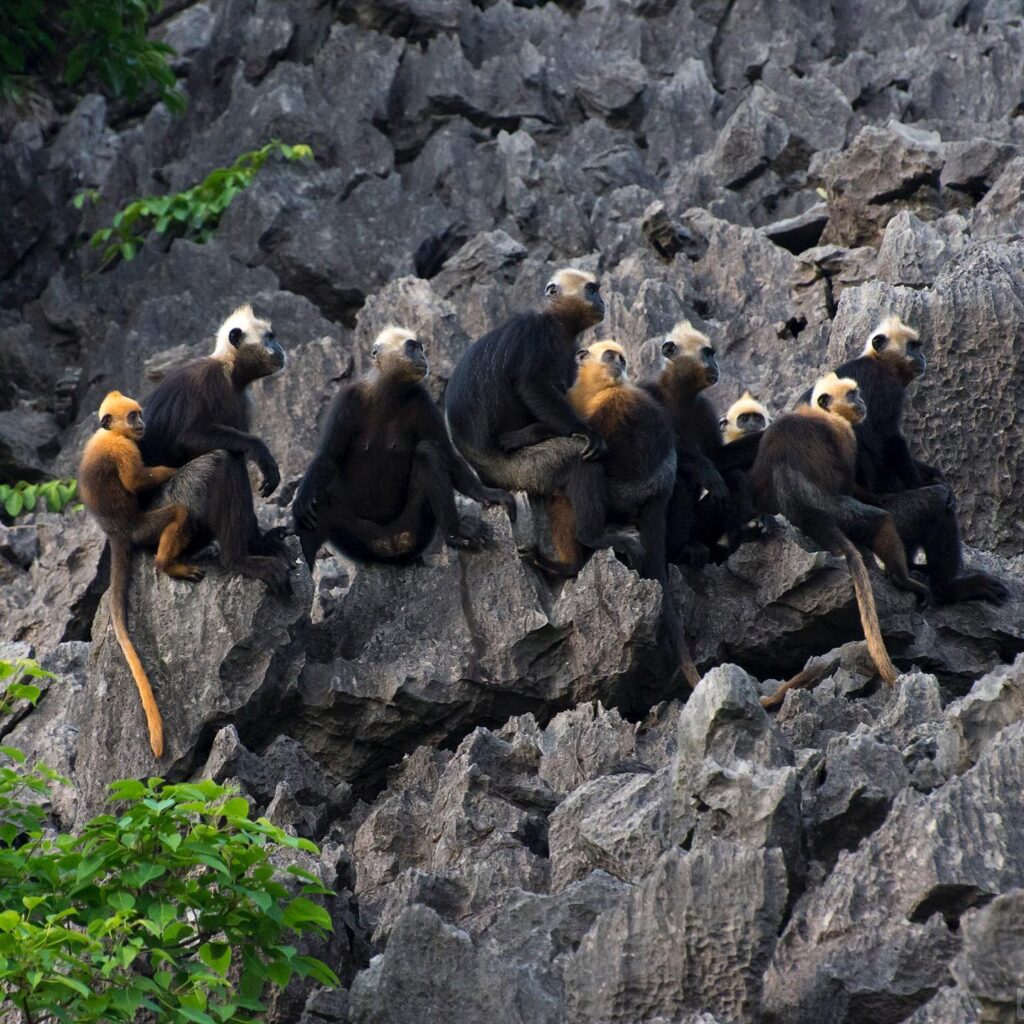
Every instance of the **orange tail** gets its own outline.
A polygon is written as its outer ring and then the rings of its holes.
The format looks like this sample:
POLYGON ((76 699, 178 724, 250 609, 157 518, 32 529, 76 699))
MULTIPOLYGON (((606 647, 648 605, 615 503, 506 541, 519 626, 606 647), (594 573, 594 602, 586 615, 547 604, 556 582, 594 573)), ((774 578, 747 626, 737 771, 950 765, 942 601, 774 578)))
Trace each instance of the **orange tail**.
POLYGON ((111 540, 111 616, 115 634, 138 689, 147 722, 151 749, 157 758, 163 757, 164 747, 163 722, 150 682, 128 632, 126 620, 127 590, 128 591, 130 548, 122 542, 111 540))
POLYGON ((843 537, 842 547, 853 582, 863 629, 869 652, 882 679, 889 685, 894 685, 898 674, 887 652, 880 628, 872 587, 864 561, 855 546, 843 537))

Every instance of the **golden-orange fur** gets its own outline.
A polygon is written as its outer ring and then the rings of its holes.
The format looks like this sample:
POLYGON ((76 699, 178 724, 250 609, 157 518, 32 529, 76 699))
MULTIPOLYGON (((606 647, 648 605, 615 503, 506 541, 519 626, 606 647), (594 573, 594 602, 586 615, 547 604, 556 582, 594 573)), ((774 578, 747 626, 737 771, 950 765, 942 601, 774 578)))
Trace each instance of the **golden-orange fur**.
POLYGON ((197 568, 176 561, 188 542, 186 509, 178 503, 141 513, 137 493, 160 485, 175 474, 173 467, 145 467, 137 443, 144 433, 141 408, 136 401, 114 390, 107 395, 99 410, 100 427, 86 445, 79 468, 79 485, 82 499, 108 537, 111 549, 111 616, 116 637, 135 680, 147 721, 151 748, 157 758, 163 755, 164 743, 162 719, 150 683, 127 629, 126 611, 130 556, 133 545, 157 543, 156 566, 174 578, 197 580, 203 575, 197 568))
POLYGON ((626 356, 623 347, 612 341, 602 341, 589 346, 579 365, 576 381, 568 394, 570 402, 583 419, 590 421, 602 436, 607 436, 622 425, 638 395, 639 389, 628 383, 625 365, 626 356), (612 362, 608 362, 603 358, 607 352, 617 358, 612 362))

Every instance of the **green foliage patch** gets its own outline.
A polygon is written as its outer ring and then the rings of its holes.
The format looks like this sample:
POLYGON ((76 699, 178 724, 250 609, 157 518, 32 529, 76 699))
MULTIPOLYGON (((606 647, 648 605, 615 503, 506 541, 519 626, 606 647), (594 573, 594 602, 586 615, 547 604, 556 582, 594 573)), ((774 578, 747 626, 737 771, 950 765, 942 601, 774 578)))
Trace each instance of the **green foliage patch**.
MULTIPOLYGON (((116 213, 110 225, 97 231, 90 239, 90 245, 102 249, 101 270, 119 258, 129 261, 133 259, 150 230, 162 235, 171 233, 203 243, 209 240, 219 223, 223 213, 239 192, 248 187, 269 158, 276 153, 290 161, 312 159, 313 153, 308 145, 289 145, 273 139, 261 148, 241 154, 230 166, 214 170, 200 183, 185 191, 170 195, 145 197, 133 201, 116 213)), ((92 196, 83 191, 74 197, 73 204, 80 210, 92 196)))
MULTIPOLYGON (((248 801, 215 782, 169 784, 158 778, 118 781, 109 788, 113 810, 90 820, 78 834, 48 832, 43 806, 52 784, 66 782, 45 766, 28 767, 23 752, 0 746, 0 1011, 17 1008, 26 1022, 63 1021, 85 1024, 135 1021, 144 1010, 162 1024, 248 1024, 262 1019, 266 990, 285 987, 293 977, 309 977, 331 987, 340 981, 320 959, 300 954, 291 940, 306 934, 323 936, 333 928, 327 911, 310 897, 332 895, 313 874, 293 863, 282 870, 273 858, 283 847, 318 854, 310 841, 292 837, 265 819, 251 820, 248 801)), ((41 689, 22 680, 50 676, 33 663, 0 663, 0 680, 9 679, 0 702, 0 715, 20 700, 37 701, 41 689)))
POLYGON ((94 76, 112 97, 136 98, 147 88, 154 85, 160 99, 175 113, 185 109, 185 96, 176 89, 176 78, 167 60, 175 54, 171 47, 147 38, 149 18, 159 10, 163 0, 3 0, 3 19, 0 23, 0 97, 18 100, 25 80, 56 67, 65 85, 74 87, 94 76))
MULTIPOLYGON (((6 516, 13 519, 24 513, 33 512, 38 508, 57 513, 65 509, 77 497, 77 480, 68 478, 34 483, 20 481, 12 485, 0 483, 0 508, 6 516)), ((75 502, 76 509, 82 506, 75 502)))

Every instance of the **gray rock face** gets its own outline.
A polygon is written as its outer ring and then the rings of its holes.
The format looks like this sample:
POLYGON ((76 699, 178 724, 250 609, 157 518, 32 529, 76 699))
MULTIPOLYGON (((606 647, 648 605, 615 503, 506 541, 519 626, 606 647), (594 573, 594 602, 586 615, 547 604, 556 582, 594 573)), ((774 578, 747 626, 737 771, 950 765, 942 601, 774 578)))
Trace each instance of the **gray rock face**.
POLYGON ((155 574, 149 558, 136 558, 130 588, 130 609, 147 609, 146 616, 129 614, 129 629, 165 719, 165 756, 159 766, 152 755, 136 687, 109 623, 109 594, 101 603, 94 626, 96 639, 91 651, 88 678, 89 699, 82 710, 77 768, 81 784, 83 810, 94 812, 101 803, 108 783, 121 776, 176 775, 196 766, 196 756, 219 725, 230 720, 245 732, 245 716, 253 714, 252 725, 281 706, 302 662, 301 647, 293 640, 292 629, 308 609, 311 595, 308 576, 297 569, 291 576, 295 594, 286 600, 269 597, 265 587, 213 570, 203 582, 210 599, 196 602, 192 585, 155 574), (159 629, 160 624, 173 624, 173 629, 159 629))
POLYGON ((957 924, 966 910, 1021 884, 1024 872, 1020 833, 1024 826, 1019 810, 1024 725, 1017 723, 996 736, 973 768, 926 797, 904 789, 885 823, 853 853, 841 856, 829 878, 799 904, 781 939, 766 981, 766 1004, 769 1020, 819 1021, 825 1013, 839 1022, 860 1019, 869 1007, 878 1022, 901 1020, 932 995, 948 976, 947 962, 960 949, 957 924))
POLYGON ((667 852, 625 905, 602 916, 566 967, 568 1021, 611 1021, 624 1023, 638 1020, 638 1010, 674 1019, 680 1011, 707 1008, 720 1019, 741 1021, 759 1013, 762 975, 771 955, 787 896, 784 862, 780 850, 752 851, 718 839, 688 855, 679 851, 667 852))

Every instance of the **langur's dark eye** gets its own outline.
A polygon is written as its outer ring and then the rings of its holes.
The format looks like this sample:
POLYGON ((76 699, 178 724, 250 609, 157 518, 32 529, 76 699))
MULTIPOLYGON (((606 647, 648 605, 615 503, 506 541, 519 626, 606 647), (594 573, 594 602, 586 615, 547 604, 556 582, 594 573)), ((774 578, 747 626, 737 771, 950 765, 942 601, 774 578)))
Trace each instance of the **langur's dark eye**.
POLYGON ((592 282, 588 282, 585 286, 584 292, 589 295, 593 295, 597 293, 598 289, 598 285, 592 282))
POLYGON ((264 337, 264 341, 269 344, 275 340, 275 336, 272 331, 268 331, 264 337))
POLYGON ((881 333, 874 335, 871 341, 872 346, 875 351, 880 351, 884 348, 888 341, 886 335, 881 333))
POLYGON ((821 408, 826 409, 830 406, 832 400, 830 395, 826 394, 821 394, 818 399, 818 403, 821 408))
POLYGON ((666 340, 661 347, 662 352, 666 357, 670 357, 675 354, 677 350, 677 346, 675 342, 671 340, 666 340))
POLYGON ((371 356, 373 358, 377 358, 379 354, 379 349, 376 345, 372 347, 371 356))
POLYGON ((704 346, 701 350, 701 355, 705 358, 710 358, 714 357, 716 353, 714 348, 709 346, 704 346))
POLYGON ((545 292, 546 296, 551 296, 556 294, 558 290, 558 286, 555 282, 551 282, 546 285, 545 292))
POLYGON ((244 337, 244 333, 241 329, 236 327, 229 332, 228 340, 233 347, 239 347, 244 337))

